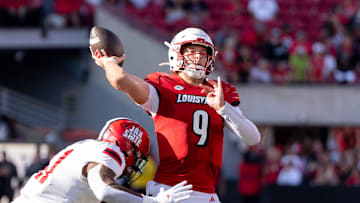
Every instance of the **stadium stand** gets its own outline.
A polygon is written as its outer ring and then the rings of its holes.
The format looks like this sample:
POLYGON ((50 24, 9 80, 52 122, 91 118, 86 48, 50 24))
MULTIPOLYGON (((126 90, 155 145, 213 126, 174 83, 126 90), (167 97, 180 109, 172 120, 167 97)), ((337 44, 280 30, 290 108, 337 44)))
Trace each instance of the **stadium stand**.
MULTIPOLYGON (((244 79, 244 69, 232 68, 227 67, 226 62, 220 59, 218 65, 223 67, 223 71, 227 72, 228 80, 233 83, 248 82, 263 83, 258 80, 252 81, 251 70, 259 65, 256 61, 260 58, 265 57, 268 51, 279 52, 286 52, 285 61, 273 61, 267 58, 269 65, 270 82, 279 84, 296 83, 328 83, 351 84, 359 82, 359 55, 357 51, 359 40, 359 26, 356 20, 359 12, 359 4, 355 1, 349 0, 345 1, 337 0, 307 0, 303 1, 287 0, 274 1, 279 8, 274 18, 266 22, 262 22, 253 17, 248 8, 250 0, 239 1, 233 0, 217 1, 213 0, 193 1, 175 1, 169 0, 164 3, 160 1, 152 1, 140 9, 130 2, 125 2, 119 11, 124 11, 136 18, 141 19, 146 26, 156 26, 158 30, 170 34, 186 26, 199 26, 210 32, 212 36, 220 36, 225 28, 230 30, 232 37, 237 39, 234 42, 234 61, 237 67, 241 66, 240 49, 244 46, 249 46, 254 63, 250 63, 250 69, 245 71, 248 78, 244 79), (304 46, 308 50, 305 54, 295 52, 297 45, 304 46), (283 71, 284 62, 291 70, 279 77, 278 73, 283 71), (312 50, 315 43, 323 47, 320 53, 312 50), (278 35, 278 41, 274 42, 269 38, 274 35, 278 35), (343 50, 352 50, 353 52, 343 56, 343 50), (198 9, 194 11, 187 9, 189 4, 198 9), (270 43, 270 50, 266 49, 266 44, 270 43), (346 45, 347 41, 342 38, 349 40, 348 44, 356 45, 346 45), (303 35, 301 40, 297 35, 303 35), (239 77, 233 77, 235 72, 239 77), (278 33, 269 35, 266 33, 278 33), (300 62, 303 66, 297 66, 300 62)), ((221 52, 224 45, 218 43, 221 52)))

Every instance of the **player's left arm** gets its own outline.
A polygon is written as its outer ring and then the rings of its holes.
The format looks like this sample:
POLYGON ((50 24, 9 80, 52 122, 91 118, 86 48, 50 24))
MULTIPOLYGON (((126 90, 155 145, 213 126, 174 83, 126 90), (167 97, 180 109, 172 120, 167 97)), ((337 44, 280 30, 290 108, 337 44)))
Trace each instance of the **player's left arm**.
POLYGON ((131 202, 142 203, 142 199, 141 194, 135 192, 130 190, 129 189, 118 184, 115 182, 116 174, 111 169, 101 164, 96 163, 91 161, 85 168, 82 174, 87 177, 88 182, 89 186, 95 195, 100 201, 111 202, 115 202, 121 200, 125 202, 131 202))
POLYGON ((213 87, 206 86, 202 84, 200 86, 203 88, 203 92, 207 93, 207 101, 208 105, 216 110, 218 114, 219 114, 223 117, 225 121, 225 125, 226 125, 237 135, 243 139, 246 144, 250 145, 254 145, 260 143, 260 134, 257 128, 254 123, 245 117, 239 107, 233 106, 224 100, 224 94, 220 77, 219 76, 217 82, 207 79, 207 82, 213 86, 213 87))
POLYGON ((87 178, 89 186, 95 195, 100 201, 111 202, 118 202, 141 203, 178 203, 189 198, 192 191, 192 185, 187 183, 187 181, 183 181, 172 187, 167 190, 162 189, 161 187, 160 192, 157 196, 153 197, 145 195, 138 193, 120 185, 115 181, 116 175, 114 171, 104 165, 92 162, 83 168, 83 175, 87 178))

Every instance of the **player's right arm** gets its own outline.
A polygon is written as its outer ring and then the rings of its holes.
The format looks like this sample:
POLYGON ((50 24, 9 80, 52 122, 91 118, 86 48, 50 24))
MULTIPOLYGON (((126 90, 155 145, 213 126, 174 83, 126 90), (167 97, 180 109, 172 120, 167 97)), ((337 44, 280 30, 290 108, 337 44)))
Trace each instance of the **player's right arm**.
POLYGON ((130 190, 116 183, 115 179, 116 177, 115 173, 109 168, 103 165, 97 163, 91 162, 84 167, 83 171, 83 175, 87 178, 89 186, 95 195, 100 201, 111 202, 118 202, 141 203, 176 203, 189 198, 190 196, 192 185, 186 185, 186 180, 176 185, 165 191, 161 190, 159 194, 155 197, 146 196, 136 192, 130 190))
POLYGON ((124 92, 136 103, 142 105, 148 100, 149 96, 149 84, 139 77, 132 74, 127 73, 122 67, 117 64, 125 60, 125 55, 118 57, 114 56, 108 57, 105 51, 101 49, 103 56, 100 55, 99 50, 94 53, 92 53, 92 57, 97 65, 101 67, 105 72, 108 81, 116 90, 120 90, 124 92))

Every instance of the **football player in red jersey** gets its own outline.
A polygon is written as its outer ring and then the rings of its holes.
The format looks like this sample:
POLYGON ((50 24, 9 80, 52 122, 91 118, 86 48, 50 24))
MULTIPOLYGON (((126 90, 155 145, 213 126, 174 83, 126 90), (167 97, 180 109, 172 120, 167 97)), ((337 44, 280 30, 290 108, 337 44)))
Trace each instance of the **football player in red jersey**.
POLYGON ((260 135, 256 126, 243 115, 239 107, 240 101, 235 87, 223 81, 218 77, 217 82, 206 78, 214 69, 214 63, 217 51, 210 38, 203 30, 196 28, 187 28, 178 33, 170 43, 164 42, 169 48, 169 63, 172 74, 156 72, 148 75, 144 80, 127 72, 117 64, 125 60, 125 56, 117 57, 107 57, 105 50, 99 50, 92 54, 94 61, 105 70, 106 77, 111 85, 117 90, 123 91, 137 104, 141 106, 152 115, 159 148, 159 164, 153 181, 149 181, 146 187, 147 194, 155 195, 159 192, 161 187, 168 188, 183 180, 187 180, 192 185, 194 191, 189 199, 183 202, 220 202, 215 190, 216 179, 220 174, 222 164, 223 132, 224 128, 228 127, 248 145, 253 145, 260 142, 260 135), (98 52, 103 52, 103 58, 98 52))

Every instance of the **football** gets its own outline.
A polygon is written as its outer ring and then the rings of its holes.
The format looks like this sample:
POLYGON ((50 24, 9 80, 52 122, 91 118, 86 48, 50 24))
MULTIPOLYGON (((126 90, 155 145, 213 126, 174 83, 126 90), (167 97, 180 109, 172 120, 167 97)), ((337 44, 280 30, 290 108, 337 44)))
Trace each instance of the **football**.
MULTIPOLYGON (((123 55, 124 53, 124 48, 122 43, 119 37, 111 31, 107 29, 97 26, 93 26, 91 29, 89 39, 90 48, 93 53, 97 50, 99 50, 100 54, 103 55, 100 50, 104 49, 108 55, 109 56, 115 56, 119 57, 123 55)), ((122 65, 122 63, 118 65, 122 65)))

